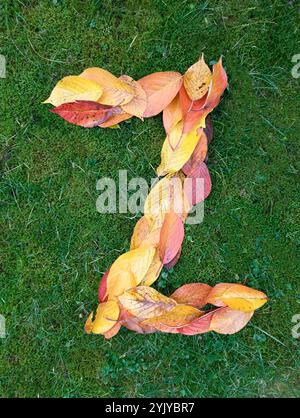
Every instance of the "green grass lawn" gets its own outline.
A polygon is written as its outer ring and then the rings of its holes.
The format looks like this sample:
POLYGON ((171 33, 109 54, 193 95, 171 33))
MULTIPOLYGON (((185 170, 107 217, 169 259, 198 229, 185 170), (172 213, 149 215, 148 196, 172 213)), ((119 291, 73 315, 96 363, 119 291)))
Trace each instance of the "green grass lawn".
POLYGON ((299 79, 292 78, 292 56, 299 53, 299 9, 296 1, 234 0, 207 1, 157 0, 81 0, 2 0, 0 6, 0 52, 7 60, 7 77, 0 80, 1 251, 0 258, 0 313, 6 317, 7 338, 0 339, 0 396, 24 396, 87 397, 93 396, 140 397, 200 397, 299 396, 299 340, 292 337, 292 315, 300 314, 299 257, 300 234, 299 209, 299 79), (120 253, 127 250, 136 220, 127 214, 101 215, 96 210, 96 181, 105 175, 118 179, 118 169, 128 169, 128 177, 142 176, 150 181, 159 162, 164 135, 161 116, 142 121, 135 119, 123 123, 120 129, 86 129, 69 124, 48 111, 50 105, 42 105, 57 81, 66 75, 79 73, 91 66, 104 67, 117 75, 125 73, 137 79, 151 72, 169 70, 184 72, 204 51, 207 62, 217 60, 222 53, 230 85, 219 106, 213 113, 214 139, 210 149, 209 163, 214 189, 206 202, 204 222, 200 225, 187 225, 182 257, 172 272, 162 274, 155 287, 167 295, 184 283, 200 281, 213 285, 222 281, 240 282, 265 291, 271 301, 257 312, 248 326, 238 334, 230 336, 211 334, 191 337, 167 334, 139 335, 123 329, 113 340, 105 341, 101 336, 85 334, 83 328, 87 314, 97 306, 97 288, 101 275, 120 253))

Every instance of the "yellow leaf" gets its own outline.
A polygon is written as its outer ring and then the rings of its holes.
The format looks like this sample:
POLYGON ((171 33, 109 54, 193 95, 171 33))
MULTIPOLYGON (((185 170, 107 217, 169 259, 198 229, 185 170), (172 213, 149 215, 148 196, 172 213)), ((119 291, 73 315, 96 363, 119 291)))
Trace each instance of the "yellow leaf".
POLYGON ((79 76, 68 76, 60 80, 57 84, 52 91, 50 97, 43 103, 50 103, 56 107, 62 104, 67 103, 73 102, 77 100, 97 101, 101 96, 103 92, 102 86, 97 83, 93 81, 82 78, 79 76))
POLYGON ((199 310, 192 306, 186 305, 176 305, 173 309, 169 311, 158 317, 156 316, 146 320, 141 323, 143 324, 152 326, 158 330, 164 332, 179 332, 180 327, 184 326, 203 315, 203 312, 199 310))
POLYGON ((112 328, 113 328, 117 321, 118 320, 120 311, 118 303, 114 300, 109 300, 109 301, 99 304, 97 309, 96 316, 93 322, 93 311, 89 316, 87 320, 85 325, 85 329, 87 333, 102 334, 106 333, 112 328))
POLYGON ((169 140, 167 137, 164 143, 161 154, 161 163, 157 170, 157 174, 160 176, 170 173, 174 173, 180 170, 189 159, 191 156, 199 140, 199 138, 202 132, 202 129, 198 129, 205 123, 203 118, 189 133, 184 133, 176 144, 177 145, 174 149, 173 145, 178 139, 178 126, 176 126, 171 130, 169 140), (173 139, 172 133, 176 129, 176 134, 173 139))
POLYGON ((122 75, 119 79, 123 81, 128 84, 128 85, 134 89, 134 96, 132 100, 127 104, 121 105, 123 111, 127 113, 135 116, 141 119, 143 119, 143 115, 146 109, 147 103, 147 97, 146 93, 140 84, 138 83, 130 77, 126 75, 122 75))
POLYGON ((97 83, 103 87, 103 93, 98 101, 99 103, 113 106, 124 105, 130 102, 133 98, 135 94, 134 88, 130 85, 119 79, 109 72, 101 68, 94 67, 92 68, 87 68, 84 72, 80 74, 80 77, 90 80, 97 83))
POLYGON ((172 211, 179 215, 184 220, 191 208, 184 190, 182 179, 179 175, 174 176, 167 176, 162 179, 152 188, 145 201, 144 210, 145 216, 152 221, 156 222, 157 227, 161 227, 163 223, 166 213, 172 211))
POLYGON ((200 59, 188 69, 184 75, 184 86, 191 100, 195 101, 203 97, 207 93, 212 77, 211 71, 205 62, 203 55, 200 59))
POLYGON ((161 294, 153 288, 146 286, 139 286, 134 289, 131 289, 125 292, 121 295, 118 298, 124 309, 133 315, 140 319, 144 318, 144 319, 156 317, 173 309, 176 304, 175 301, 161 294))
POLYGON ((207 299, 207 303, 210 303, 216 306, 227 306, 234 310, 249 312, 253 311, 259 308, 265 304, 268 299, 266 295, 262 292, 248 287, 240 284, 224 283, 220 283, 215 286, 212 290, 207 299))
POLYGON ((138 248, 121 255, 113 264, 110 269, 107 279, 107 294, 110 298, 121 295, 125 291, 138 285, 142 281, 148 270, 154 257, 155 251, 155 247, 147 247, 143 248, 138 248))
POLYGON ((158 250, 157 249, 154 256, 151 264, 146 274, 140 284, 141 285, 150 286, 156 281, 159 276, 163 266, 163 263, 161 262, 158 250))

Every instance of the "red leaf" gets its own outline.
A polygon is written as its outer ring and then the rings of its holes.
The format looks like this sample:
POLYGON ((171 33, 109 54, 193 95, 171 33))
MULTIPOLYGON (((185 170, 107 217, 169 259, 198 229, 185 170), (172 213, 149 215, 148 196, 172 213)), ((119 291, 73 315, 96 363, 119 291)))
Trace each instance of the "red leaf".
POLYGON ((99 284, 98 293, 98 299, 99 303, 103 302, 107 300, 107 279, 109 272, 109 268, 104 274, 99 284))
POLYGON ((100 125, 106 121, 112 116, 120 111, 118 108, 114 108, 110 106, 100 104, 100 103, 89 101, 75 101, 77 102, 67 103, 63 104, 49 111, 59 115, 64 119, 71 123, 88 128, 91 128, 100 125))
POLYGON ((160 234, 159 251, 160 257, 163 264, 168 264, 176 255, 181 247, 182 242, 184 237, 184 229, 182 220, 179 215, 174 212, 170 212, 165 215, 164 220, 160 234))
POLYGON ((184 183, 184 190, 190 204, 194 206, 204 200, 209 196, 212 187, 210 175, 206 164, 203 162, 194 167, 189 173, 184 183))

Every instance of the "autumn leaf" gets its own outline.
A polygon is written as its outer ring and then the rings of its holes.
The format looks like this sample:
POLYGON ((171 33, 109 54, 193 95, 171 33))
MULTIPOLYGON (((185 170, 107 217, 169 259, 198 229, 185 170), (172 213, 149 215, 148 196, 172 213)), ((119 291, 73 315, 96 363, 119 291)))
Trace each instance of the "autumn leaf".
POLYGON ((211 191, 212 187, 211 178, 206 164, 203 162, 194 167, 189 171, 188 176, 184 184, 184 191, 190 204, 193 206, 197 204, 206 199, 209 195, 211 191))
POLYGON ((212 77, 211 71, 205 62, 203 54, 202 53, 202 57, 186 71, 183 78, 184 86, 190 98, 194 101, 199 99, 203 97, 207 93, 212 77))
POLYGON ((105 338, 106 339, 110 339, 114 337, 119 331, 121 327, 121 323, 120 322, 116 322, 112 328, 108 331, 107 331, 103 334, 105 338))
POLYGON ((208 115, 205 120, 206 126, 204 129, 204 132, 207 138, 207 142, 208 146, 212 141, 213 135, 213 124, 210 115, 208 115))
POLYGON ((153 258, 149 268, 143 279, 140 284, 142 287, 142 285, 147 286, 151 286, 157 279, 158 278, 163 267, 163 263, 161 261, 158 250, 156 250, 156 251, 153 258))
POLYGON ((170 298, 174 299, 177 303, 191 305, 197 308, 203 308, 207 303, 207 298, 212 288, 208 285, 203 283, 192 283, 190 284, 186 284, 177 289, 170 297, 170 298))
POLYGON ((176 305, 169 311, 160 316, 156 315, 150 318, 143 321, 142 324, 154 327, 158 331, 170 333, 180 333, 180 328, 186 326, 197 318, 201 317, 204 313, 202 312, 192 306, 186 305, 176 305))
POLYGON ((238 332, 245 327, 252 317, 254 312, 250 311, 246 312, 238 310, 234 310, 228 307, 224 307, 216 310, 212 317, 210 324, 210 330, 222 334, 233 334, 238 332))
POLYGON ((196 146, 191 156, 187 162, 186 162, 182 168, 182 171, 188 176, 190 175, 189 174, 194 172, 205 159, 207 155, 208 149, 208 140, 206 134, 203 129, 200 136, 196 146))
POLYGON ((208 297, 207 302, 216 306, 227 306, 234 310, 238 310, 246 312, 250 312, 255 310, 259 308, 265 304, 268 299, 266 295, 262 292, 240 284, 226 283, 222 283, 215 285, 208 297))
POLYGON ((178 262, 181 255, 181 253, 182 247, 180 247, 177 253, 173 259, 168 263, 164 265, 164 268, 168 270, 172 269, 177 263, 178 262))
POLYGON ((148 117, 154 116, 158 114, 164 110, 171 102, 177 94, 181 86, 182 82, 182 77, 180 73, 167 71, 168 72, 157 72, 146 76, 137 81, 142 87, 146 93, 147 97, 147 106, 143 116, 148 117))
POLYGON ((133 99, 135 95, 135 90, 133 86, 116 77, 109 72, 101 68, 94 67, 92 68, 88 68, 80 74, 81 79, 89 80, 96 83, 102 87, 103 91, 102 95, 99 97, 98 102, 102 104, 114 106, 125 105, 133 99))
POLYGON ((119 108, 113 108, 110 106, 102 105, 96 102, 88 101, 78 101, 71 103, 65 103, 57 107, 49 110, 53 113, 57 114, 69 122, 73 124, 81 126, 87 128, 92 128, 100 125, 105 122, 113 115, 119 112, 119 108))
POLYGON ((122 307, 119 321, 122 325, 128 329, 137 333, 143 334, 147 334, 151 333, 156 332, 156 328, 141 324, 143 320, 131 314, 122 307))
POLYGON ((183 116, 180 104, 179 95, 180 94, 177 94, 170 104, 166 107, 164 108, 163 113, 163 123, 166 133, 169 134, 172 129, 173 128, 182 120, 183 116))
POLYGON ((183 117, 183 133, 187 133, 191 131, 194 127, 196 125, 202 120, 201 127, 205 128, 206 124, 205 123, 205 115, 202 109, 205 104, 207 98, 207 94, 202 97, 201 99, 194 101, 190 99, 183 84, 179 92, 179 99, 183 117))
POLYGON ((162 147, 161 158, 161 163, 157 170, 157 174, 160 176, 170 173, 174 173, 180 170, 189 159, 191 156, 198 142, 199 138, 202 134, 201 121, 194 128, 194 129, 188 133, 182 135, 179 145, 173 150, 167 137, 162 147))
POLYGON ((132 115, 124 112, 125 111, 120 111, 122 112, 111 116, 108 120, 104 122, 99 125, 102 128, 108 128, 113 127, 124 121, 129 119, 132 118, 132 115))
POLYGON ((118 320, 120 311, 118 303, 114 300, 110 300, 99 304, 97 310, 96 315, 93 321, 93 311, 89 316, 87 320, 85 326, 86 333, 103 334, 111 330, 118 320))
POLYGON ((168 212, 165 216, 163 224, 160 232, 159 251, 160 258, 163 264, 167 264, 171 262, 178 252, 180 250, 184 236, 184 228, 182 220, 179 215, 173 212, 168 212))
POLYGON ((123 308, 131 314, 141 319, 146 319, 155 317, 167 312, 172 309, 177 304, 174 300, 167 297, 163 295, 154 289, 150 287, 146 286, 138 286, 138 287, 128 290, 119 296, 118 299, 121 304, 123 308))
POLYGON ((99 303, 103 302, 107 300, 107 279, 109 271, 109 268, 103 275, 100 281, 98 289, 98 301, 99 303))
POLYGON ((157 222, 157 225, 162 226, 163 221, 166 213, 173 211, 179 215, 184 219, 191 208, 187 198, 184 192, 183 181, 179 176, 174 176, 172 177, 166 176, 159 181, 150 191, 145 201, 144 209, 144 213, 147 218, 157 222))
MULTIPOLYGON (((179 330, 180 333, 186 335, 196 335, 206 333, 210 331, 211 331, 210 326, 213 314, 214 315, 215 310, 202 315, 181 328, 179 330)), ((218 308, 221 309, 223 308, 218 308)))
POLYGON ((135 225, 133 234, 131 240, 131 244, 130 249, 132 250, 140 247, 151 246, 155 247, 159 244, 161 225, 154 219, 152 220, 143 215, 135 225))
POLYGON ((146 93, 140 84, 127 75, 122 75, 119 79, 126 83, 133 88, 134 92, 134 96, 132 100, 128 103, 121 106, 123 110, 124 111, 128 114, 130 114, 142 119, 143 116, 147 106, 147 97, 146 93))
POLYGON ((144 248, 138 248, 121 255, 112 265, 107 276, 107 294, 110 298, 121 295, 126 290, 137 286, 142 281, 148 270, 154 257, 155 251, 155 247, 146 247, 144 248))
POLYGON ((103 92, 102 86, 95 82, 90 80, 87 80, 79 76, 67 76, 58 82, 52 91, 51 94, 47 100, 42 103, 49 103, 57 107, 65 103, 74 102, 78 100, 91 101, 97 101, 101 96, 103 92))

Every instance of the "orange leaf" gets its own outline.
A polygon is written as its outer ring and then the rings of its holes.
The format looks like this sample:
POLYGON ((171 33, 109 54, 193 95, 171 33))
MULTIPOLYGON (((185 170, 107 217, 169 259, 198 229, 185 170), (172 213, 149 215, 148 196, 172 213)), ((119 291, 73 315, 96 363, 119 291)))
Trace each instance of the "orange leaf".
POLYGON ((146 93, 140 84, 127 75, 122 75, 122 76, 118 78, 123 81, 133 88, 134 90, 134 96, 132 100, 127 104, 121 106, 123 110, 124 111, 128 114, 130 114, 139 117, 137 118, 142 118, 147 106, 147 97, 146 93))
POLYGON ((102 128, 108 128, 118 124, 121 122, 129 119, 132 118, 132 115, 124 112, 122 110, 122 113, 111 116, 109 119, 100 125, 98 125, 102 128))
POLYGON ((157 115, 167 107, 177 94, 179 90, 182 83, 182 77, 180 73, 176 72, 171 72, 158 72, 145 76, 137 82, 142 86, 145 91, 147 95, 147 101, 148 101, 146 110, 143 116, 145 117, 149 117, 157 115))
POLYGON ((92 128, 98 126, 107 121, 110 117, 119 112, 118 108, 113 108, 110 106, 103 105, 96 102, 79 100, 72 103, 66 103, 62 104, 57 107, 50 109, 51 112, 57 114, 69 122, 73 124, 81 126, 87 128, 92 128))
POLYGON ((222 60, 221 57, 217 64, 213 65, 213 70, 212 79, 210 85, 209 90, 207 94, 197 101, 189 103, 186 97, 186 92, 182 88, 180 92, 181 94, 180 101, 181 99, 181 106, 183 110, 184 118, 184 126, 183 131, 184 133, 188 132, 204 118, 219 104, 221 96, 228 85, 226 73, 222 65, 222 60))
POLYGON ((210 330, 222 334, 232 334, 236 333, 246 326, 252 317, 254 312, 253 311, 245 312, 238 310, 234 310, 228 307, 224 307, 216 310, 212 317, 210 324, 210 330))
POLYGON ((133 87, 127 83, 119 79, 109 72, 101 68, 92 67, 87 69, 82 73, 80 75, 81 78, 89 80, 98 84, 103 87, 103 92, 98 101, 99 103, 113 106, 124 105, 128 103, 132 100, 135 95, 135 91, 133 87))
POLYGON ((114 337, 119 331, 121 327, 121 323, 117 322, 111 329, 103 334, 106 339, 110 339, 114 337))
POLYGON ((160 258, 163 264, 168 264, 177 254, 181 247, 184 236, 184 229, 182 220, 177 214, 173 212, 168 212, 165 216, 163 224, 160 232, 159 251, 160 258))
POLYGON ((210 294, 209 294, 207 302, 212 304, 216 306, 228 306, 234 310, 238 310, 246 312, 250 312, 255 310, 259 308, 265 304, 268 299, 266 295, 262 292, 240 284, 226 283, 221 283, 214 286, 210 294))
POLYGON ((209 68, 205 62, 203 54, 202 53, 202 57, 194 64, 188 69, 184 75, 183 80, 185 88, 190 98, 194 101, 199 99, 203 97, 207 93, 212 77, 211 72, 209 68))
POLYGON ((163 123, 166 133, 169 134, 171 130, 182 118, 183 117, 180 104, 179 95, 180 94, 177 94, 170 104, 163 110, 163 123))
POLYGON ((175 291, 170 297, 176 301, 177 303, 191 305, 198 308, 201 308, 207 304, 207 298, 212 288, 209 285, 201 283, 193 283, 187 284, 182 286, 175 291))

